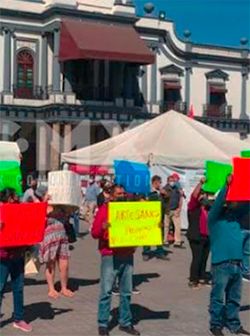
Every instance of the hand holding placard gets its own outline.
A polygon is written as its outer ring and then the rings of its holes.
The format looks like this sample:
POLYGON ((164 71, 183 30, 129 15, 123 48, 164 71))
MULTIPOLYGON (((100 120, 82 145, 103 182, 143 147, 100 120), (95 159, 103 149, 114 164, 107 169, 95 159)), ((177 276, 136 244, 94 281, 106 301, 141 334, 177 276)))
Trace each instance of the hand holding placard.
POLYGON ((214 161, 206 161, 206 181, 202 188, 205 192, 214 193, 215 193, 222 188, 225 184, 227 176, 232 173, 232 165, 214 161))
POLYGON ((111 225, 109 228, 109 241, 110 247, 128 247, 141 246, 162 245, 162 239, 161 228, 159 224, 161 221, 161 202, 151 202, 113 202, 109 203, 109 221, 111 225))

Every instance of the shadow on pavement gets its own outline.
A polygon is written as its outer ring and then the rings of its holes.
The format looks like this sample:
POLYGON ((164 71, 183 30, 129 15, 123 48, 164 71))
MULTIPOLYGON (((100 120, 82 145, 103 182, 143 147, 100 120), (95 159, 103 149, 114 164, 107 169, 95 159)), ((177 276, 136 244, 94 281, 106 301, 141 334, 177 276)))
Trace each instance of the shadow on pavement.
MULTIPOLYGON (((156 320, 169 319, 170 315, 170 311, 156 311, 150 310, 150 309, 137 304, 132 304, 131 306, 133 318, 133 323, 134 325, 138 324, 141 320, 156 320)), ((112 318, 109 324, 109 329, 111 330, 115 328, 118 324, 119 312, 119 310, 120 309, 116 308, 111 311, 111 314, 112 318)))
POLYGON ((250 310, 250 305, 244 305, 246 306, 241 306, 240 311, 245 311, 250 310))
MULTIPOLYGON (((38 302, 40 303, 35 303, 25 306, 25 321, 29 323, 33 322, 37 319, 48 320, 52 320, 56 317, 55 316, 67 313, 74 310, 70 309, 67 309, 55 308, 51 306, 51 303, 47 302, 38 302)), ((1 323, 1 327, 3 327, 13 322, 13 318, 9 318, 9 319, 4 321, 1 323)))
POLYGON ((133 285, 136 287, 145 282, 149 283, 151 279, 158 278, 160 277, 160 274, 156 273, 144 273, 140 274, 137 274, 133 275, 133 285))
POLYGON ((92 286, 99 283, 99 279, 86 279, 70 278, 68 284, 69 284, 69 288, 73 291, 75 291, 79 290, 79 287, 83 287, 92 286))

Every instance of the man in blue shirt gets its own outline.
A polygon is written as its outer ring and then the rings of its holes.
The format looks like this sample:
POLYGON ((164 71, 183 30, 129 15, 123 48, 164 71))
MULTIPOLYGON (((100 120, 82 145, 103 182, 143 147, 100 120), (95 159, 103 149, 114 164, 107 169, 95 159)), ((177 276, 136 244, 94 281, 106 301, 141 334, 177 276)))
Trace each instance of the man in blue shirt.
POLYGON ((212 288, 210 300, 210 330, 213 335, 218 336, 223 336, 222 330, 224 326, 229 329, 231 333, 239 335, 250 335, 250 333, 242 328, 239 316, 242 286, 242 269, 241 267, 243 255, 243 237, 240 225, 240 220, 248 208, 235 202, 226 202, 226 198, 228 187, 233 179, 230 175, 227 179, 227 185, 221 190, 214 203, 208 215, 208 222, 211 246, 212 266, 212 288))

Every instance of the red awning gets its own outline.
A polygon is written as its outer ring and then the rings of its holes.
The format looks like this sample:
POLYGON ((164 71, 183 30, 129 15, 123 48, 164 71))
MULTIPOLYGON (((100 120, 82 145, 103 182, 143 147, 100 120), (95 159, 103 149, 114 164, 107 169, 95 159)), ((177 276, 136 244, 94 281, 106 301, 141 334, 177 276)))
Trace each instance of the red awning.
POLYGON ((155 62, 155 56, 149 49, 136 31, 132 26, 113 24, 96 23, 85 21, 67 20, 63 20, 61 24, 60 37, 59 61, 63 61, 79 59, 93 59, 129 62, 141 64, 151 64, 155 62))
POLYGON ((164 88, 167 89, 179 89, 177 90, 181 89, 181 86, 179 82, 164 82, 164 88))
POLYGON ((82 175, 107 175, 111 172, 109 172, 109 168, 105 166, 93 165, 95 166, 86 166, 82 165, 70 164, 69 169, 69 170, 79 174, 82 175))
POLYGON ((210 86, 210 92, 213 93, 227 93, 227 89, 223 86, 210 86))

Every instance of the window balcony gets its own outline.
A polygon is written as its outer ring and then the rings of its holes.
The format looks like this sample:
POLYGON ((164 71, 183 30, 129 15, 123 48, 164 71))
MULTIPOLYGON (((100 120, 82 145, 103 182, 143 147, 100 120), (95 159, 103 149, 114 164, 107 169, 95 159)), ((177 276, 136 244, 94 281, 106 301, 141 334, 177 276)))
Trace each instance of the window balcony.
POLYGON ((206 117, 216 118, 231 119, 232 117, 232 106, 230 105, 225 104, 221 105, 208 104, 204 104, 203 107, 203 116, 206 117))
POLYGON ((49 93, 49 89, 47 86, 44 90, 44 88, 40 86, 36 86, 32 88, 26 87, 20 87, 16 85, 13 85, 13 92, 14 98, 21 99, 41 100, 48 99, 49 93))
POLYGON ((174 110, 181 113, 186 114, 187 112, 187 106, 185 102, 181 101, 173 102, 174 101, 170 101, 166 102, 163 102, 162 106, 161 107, 161 112, 163 113, 170 110, 174 110))

